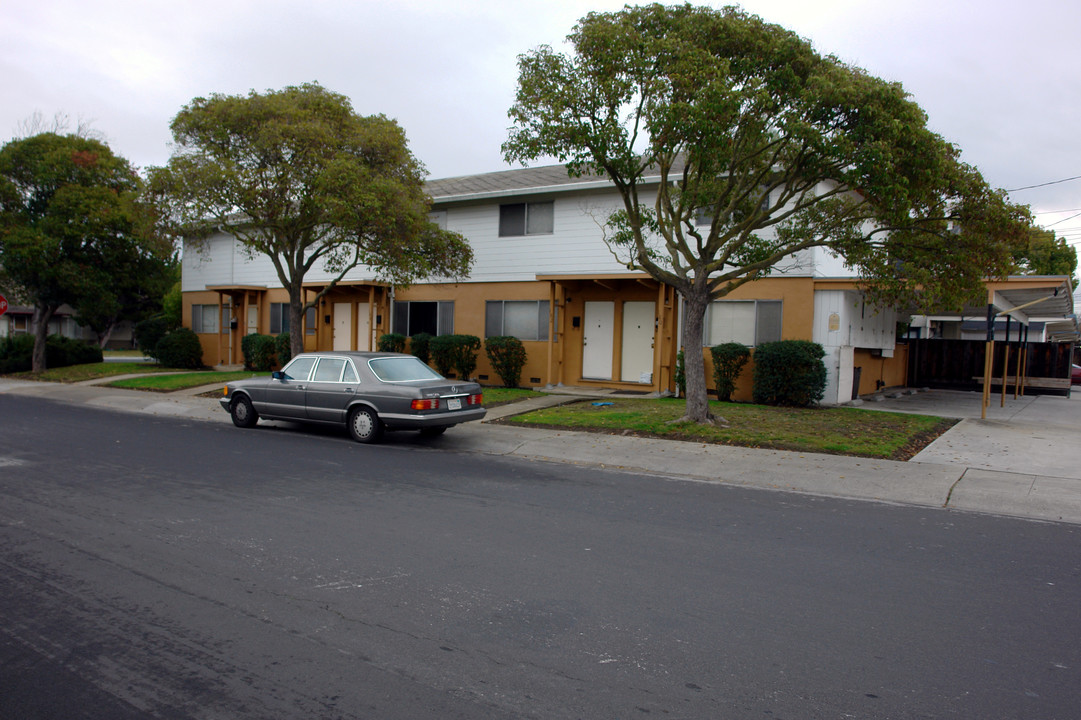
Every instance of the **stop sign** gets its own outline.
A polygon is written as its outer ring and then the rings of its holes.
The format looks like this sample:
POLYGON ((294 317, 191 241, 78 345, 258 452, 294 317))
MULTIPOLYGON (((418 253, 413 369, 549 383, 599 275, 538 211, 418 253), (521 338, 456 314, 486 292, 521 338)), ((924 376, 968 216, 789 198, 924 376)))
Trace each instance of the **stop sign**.
POLYGON ((8 308, 8 303, 5 297, 0 294, 0 315, 4 314, 8 308))

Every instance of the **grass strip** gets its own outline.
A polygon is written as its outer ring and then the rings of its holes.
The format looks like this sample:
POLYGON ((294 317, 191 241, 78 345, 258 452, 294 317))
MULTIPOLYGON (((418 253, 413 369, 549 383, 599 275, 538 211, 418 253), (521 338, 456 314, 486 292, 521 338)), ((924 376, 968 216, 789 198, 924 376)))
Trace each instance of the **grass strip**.
POLYGON ((66 383, 73 383, 117 375, 139 373, 159 373, 170 368, 163 368, 155 363, 135 362, 102 362, 47 369, 41 373, 26 372, 12 373, 7 376, 16 379, 66 383))
POLYGON ((118 380, 108 384, 112 387, 160 392, 167 392, 217 383, 222 384, 227 382, 269 375, 269 373, 258 373, 250 371, 208 371, 171 374, 163 374, 118 380))
POLYGON ((854 408, 783 408, 749 404, 710 402, 711 412, 727 420, 728 426, 709 426, 692 423, 673 423, 684 414, 685 400, 667 398, 663 399, 612 399, 598 405, 595 400, 586 400, 566 405, 543 409, 508 418, 507 423, 625 434, 747 447, 834 454, 883 459, 906 460, 955 424, 956 420, 930 416, 873 411, 854 408))

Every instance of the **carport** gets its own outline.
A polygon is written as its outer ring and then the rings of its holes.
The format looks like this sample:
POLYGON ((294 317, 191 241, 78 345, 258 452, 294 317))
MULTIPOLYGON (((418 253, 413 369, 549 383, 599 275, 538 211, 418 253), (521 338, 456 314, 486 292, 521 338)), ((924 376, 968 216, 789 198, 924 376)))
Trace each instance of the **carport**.
POLYGON ((972 304, 955 313, 938 313, 929 317, 928 327, 953 327, 951 339, 973 342, 972 331, 977 328, 983 336, 982 371, 966 366, 967 381, 979 381, 982 388, 982 417, 986 419, 986 410, 992 399, 992 386, 1001 387, 1000 404, 1004 404, 1008 391, 1015 397, 1024 394, 1026 388, 1068 395, 1070 388, 1069 366, 1073 343, 1078 340, 1078 322, 1074 311, 1072 282, 1068 276, 1013 276, 1003 280, 986 282, 987 301, 985 306, 972 304), (1030 359, 1038 348, 1041 361, 1052 355, 1052 361, 1041 362, 1034 375, 1030 367, 1030 359))

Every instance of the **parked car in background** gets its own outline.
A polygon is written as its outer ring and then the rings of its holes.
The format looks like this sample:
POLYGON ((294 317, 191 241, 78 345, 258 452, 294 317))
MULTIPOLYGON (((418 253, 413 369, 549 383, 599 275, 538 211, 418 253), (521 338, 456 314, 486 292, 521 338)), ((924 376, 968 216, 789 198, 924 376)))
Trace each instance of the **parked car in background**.
POLYGON ((344 424, 356 441, 366 443, 377 442, 385 430, 418 430, 425 435, 434 436, 459 423, 482 419, 485 415, 481 386, 471 381, 448 380, 414 356, 397 353, 363 352, 314 352, 297 355, 283 369, 265 377, 228 383, 220 402, 236 426, 246 428, 254 427, 260 418, 329 424, 344 424))
POLYGON ((1081 365, 1073 364, 1071 372, 1071 384, 1081 384, 1081 365))

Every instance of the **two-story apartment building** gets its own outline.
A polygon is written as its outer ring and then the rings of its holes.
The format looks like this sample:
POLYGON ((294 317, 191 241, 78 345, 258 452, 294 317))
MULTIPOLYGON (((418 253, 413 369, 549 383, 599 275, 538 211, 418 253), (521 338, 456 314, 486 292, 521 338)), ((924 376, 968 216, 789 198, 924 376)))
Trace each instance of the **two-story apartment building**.
MULTIPOLYGON (((565 385, 601 386, 640 392, 672 392, 679 343, 680 301, 673 289, 623 265, 604 241, 604 222, 620 202, 609 182, 597 177, 568 177, 563 165, 522 169, 429 181, 435 223, 466 236, 475 251, 475 264, 468 279, 429 281, 393 288, 379 282, 371 268, 356 268, 307 314, 303 329, 306 349, 372 349, 381 333, 456 333, 480 336, 516 335, 529 352, 521 383, 528 386, 565 385)), ((904 358, 895 358, 896 311, 870 307, 857 287, 856 280, 839 259, 820 248, 804 252, 766 278, 747 284, 710 307, 702 350, 720 342, 736 341, 752 347, 776 339, 804 339, 819 342, 827 349, 827 403, 846 403, 854 394, 904 382, 904 358), (859 367, 859 387, 853 384, 859 367)), ((267 258, 250 258, 230 236, 218 234, 199 245, 186 243, 183 255, 184 324, 200 335, 207 364, 240 363, 240 338, 246 332, 288 332, 287 296, 267 258)), ((497 385, 500 381, 481 352, 477 372, 479 382, 497 385)), ((316 270, 306 280, 310 298, 326 286, 331 276, 316 270)), ((737 389, 736 399, 750 398, 749 369, 737 389)))

